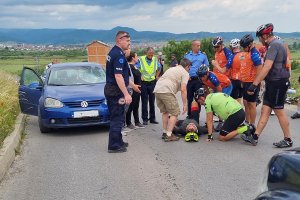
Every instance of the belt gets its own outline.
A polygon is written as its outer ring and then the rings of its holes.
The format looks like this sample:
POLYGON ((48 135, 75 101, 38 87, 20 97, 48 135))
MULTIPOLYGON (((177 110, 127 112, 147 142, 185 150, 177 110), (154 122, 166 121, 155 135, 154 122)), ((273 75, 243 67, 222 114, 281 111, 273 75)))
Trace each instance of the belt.
POLYGON ((154 80, 150 81, 142 81, 142 84, 151 84, 155 82, 157 80, 154 80))

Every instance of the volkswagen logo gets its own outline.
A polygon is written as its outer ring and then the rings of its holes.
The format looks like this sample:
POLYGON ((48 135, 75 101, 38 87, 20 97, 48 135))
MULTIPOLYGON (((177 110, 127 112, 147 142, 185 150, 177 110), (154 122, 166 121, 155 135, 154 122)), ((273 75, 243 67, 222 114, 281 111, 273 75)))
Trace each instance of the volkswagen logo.
POLYGON ((82 101, 81 103, 81 107, 85 108, 88 107, 88 102, 86 101, 82 101))

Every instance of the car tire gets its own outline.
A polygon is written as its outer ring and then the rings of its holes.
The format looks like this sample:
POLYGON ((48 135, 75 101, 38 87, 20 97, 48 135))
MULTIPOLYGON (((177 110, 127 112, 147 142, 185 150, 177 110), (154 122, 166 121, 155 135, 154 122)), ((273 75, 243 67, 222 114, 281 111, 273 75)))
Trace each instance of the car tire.
POLYGON ((40 118, 40 116, 38 121, 39 123, 39 128, 41 133, 47 133, 51 132, 51 128, 45 127, 42 123, 40 118))

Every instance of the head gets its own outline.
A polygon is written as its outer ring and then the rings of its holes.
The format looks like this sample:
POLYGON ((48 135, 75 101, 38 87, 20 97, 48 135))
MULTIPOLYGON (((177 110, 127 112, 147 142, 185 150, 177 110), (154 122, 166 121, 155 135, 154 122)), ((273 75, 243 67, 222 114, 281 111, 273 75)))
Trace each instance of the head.
POLYGON ((230 48, 231 48, 233 52, 239 51, 240 45, 240 40, 236 38, 234 40, 233 38, 230 42, 230 48))
POLYGON ((197 127, 194 123, 190 122, 192 123, 189 123, 186 127, 186 133, 191 132, 197 133, 198 132, 197 127))
POLYGON ((175 60, 176 59, 176 55, 174 54, 171 55, 171 60, 175 60))
POLYGON ((162 52, 158 52, 158 57, 162 57, 162 52))
POLYGON ((204 64, 202 64, 198 69, 196 73, 199 78, 199 79, 204 80, 206 79, 208 74, 209 68, 209 67, 204 64))
POLYGON ((214 48, 216 52, 221 52, 223 48, 223 42, 224 42, 222 37, 219 36, 215 38, 212 40, 212 45, 214 48))
POLYGON ((124 51, 128 50, 130 47, 130 36, 128 32, 122 31, 118 31, 115 38, 116 44, 119 47, 124 51))
POLYGON ((205 105, 205 101, 207 92, 206 92, 205 88, 199 88, 194 94, 194 99, 202 105, 205 105))
POLYGON ((200 51, 201 43, 199 40, 193 40, 192 43, 192 52, 194 53, 198 53, 200 51))
POLYGON ((146 56, 150 61, 152 59, 155 53, 155 52, 154 48, 150 47, 149 46, 146 50, 146 56))
POLYGON ((133 64, 137 62, 138 58, 137 54, 134 52, 130 52, 129 55, 126 55, 126 59, 128 63, 132 63, 133 64))
POLYGON ((264 45, 267 45, 270 41, 272 37, 273 39, 273 31, 274 27, 272 23, 267 23, 269 24, 264 24, 258 27, 256 31, 256 37, 258 37, 260 42, 264 45))
POLYGON ((266 52, 266 47, 265 46, 261 46, 259 49, 260 56, 263 57, 264 57, 264 56, 266 52))
POLYGON ((191 64, 192 65, 191 61, 186 58, 184 58, 180 61, 180 65, 188 72, 190 68, 191 64))
POLYGON ((254 40, 251 34, 247 34, 243 36, 240 41, 240 45, 241 45, 245 52, 249 52, 252 46, 253 46, 253 42, 254 40))

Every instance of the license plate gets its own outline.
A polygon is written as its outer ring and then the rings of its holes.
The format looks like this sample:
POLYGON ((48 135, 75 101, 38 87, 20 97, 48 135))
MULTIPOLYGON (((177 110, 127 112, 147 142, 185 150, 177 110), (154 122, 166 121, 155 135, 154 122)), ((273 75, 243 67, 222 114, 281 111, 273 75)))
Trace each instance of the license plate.
POLYGON ((97 110, 91 110, 89 111, 78 111, 74 112, 74 116, 72 117, 77 118, 91 117, 95 117, 99 116, 99 111, 97 110))

